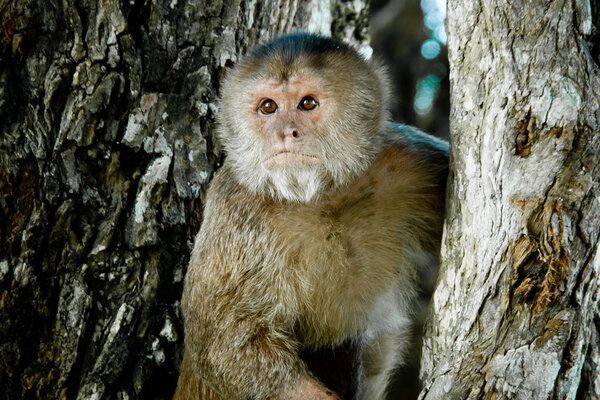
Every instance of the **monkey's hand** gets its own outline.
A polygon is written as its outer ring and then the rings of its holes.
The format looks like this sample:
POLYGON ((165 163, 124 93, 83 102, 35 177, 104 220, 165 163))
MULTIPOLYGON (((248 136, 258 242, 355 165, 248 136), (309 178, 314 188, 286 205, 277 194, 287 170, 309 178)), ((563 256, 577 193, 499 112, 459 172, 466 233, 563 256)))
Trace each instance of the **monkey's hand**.
POLYGON ((302 374, 299 380, 292 383, 288 383, 284 384, 276 396, 269 400, 341 400, 338 396, 315 379, 305 374, 302 374))

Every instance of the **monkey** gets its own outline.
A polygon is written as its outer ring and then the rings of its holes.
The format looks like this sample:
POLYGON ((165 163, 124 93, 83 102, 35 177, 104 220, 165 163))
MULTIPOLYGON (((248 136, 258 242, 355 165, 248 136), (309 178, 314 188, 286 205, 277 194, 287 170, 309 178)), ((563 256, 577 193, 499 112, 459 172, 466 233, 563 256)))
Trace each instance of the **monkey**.
POLYGON ((390 84, 382 62, 367 58, 342 41, 315 34, 295 33, 278 38, 249 52, 225 75, 218 104, 217 135, 226 157, 207 188, 201 228, 197 234, 185 280, 181 306, 184 319, 185 347, 175 399, 289 400, 384 399, 391 373, 402 361, 410 336, 419 273, 437 260, 441 241, 449 144, 405 125, 389 122, 390 84), (321 352, 340 358, 342 366, 327 368, 342 374, 341 382, 352 386, 349 392, 321 379, 304 356, 321 352))

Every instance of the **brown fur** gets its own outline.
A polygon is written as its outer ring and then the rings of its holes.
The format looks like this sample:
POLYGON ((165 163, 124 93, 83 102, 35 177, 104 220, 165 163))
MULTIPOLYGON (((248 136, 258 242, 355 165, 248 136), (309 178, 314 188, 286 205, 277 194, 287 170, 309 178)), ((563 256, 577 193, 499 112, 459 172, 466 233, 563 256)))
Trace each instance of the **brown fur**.
MULTIPOLYGON (((256 60, 242 64, 224 85, 223 110, 220 132, 228 152, 226 162, 214 178, 207 193, 204 223, 197 237, 186 279, 182 305, 185 319, 186 349, 176 399, 322 399, 335 399, 335 395, 316 380, 299 354, 307 351, 331 348, 346 343, 355 343, 363 373, 349 374, 348 379, 357 380, 357 396, 362 399, 382 399, 390 372, 398 363, 405 344, 410 308, 416 293, 418 269, 438 252, 441 232, 447 159, 445 145, 411 128, 388 125, 379 69, 345 52, 346 60, 334 70, 325 65, 324 80, 305 66, 308 58, 298 54, 293 68, 278 67, 263 79, 254 77, 263 64, 256 60), (289 199, 276 188, 268 191, 240 176, 238 160, 249 155, 237 154, 234 140, 246 140, 243 135, 255 135, 254 140, 269 151, 277 146, 316 153, 320 159, 340 156, 331 152, 339 151, 350 158, 352 173, 317 175, 328 183, 306 200, 289 199), (274 73, 289 82, 299 75, 309 80, 310 94, 319 100, 332 98, 331 107, 323 100, 318 111, 299 112, 292 107, 306 94, 301 86, 288 90, 283 82, 268 96, 292 104, 271 117, 257 116, 255 108, 267 81, 272 85, 274 73), (352 114, 338 107, 342 102, 353 101, 349 109, 357 109, 367 98, 368 108, 377 110, 365 131, 362 111, 352 114), (321 153, 319 145, 327 147, 329 138, 319 139, 319 135, 327 135, 336 123, 339 134, 334 135, 336 146, 321 153), (236 93, 244 87, 255 96, 239 102, 250 107, 236 111, 236 93), (280 130, 292 122, 301 135, 292 137, 280 130), (331 73, 369 81, 340 83, 331 73), (355 91, 370 86, 374 89, 363 96, 355 91), (360 68, 370 72, 366 78, 356 75, 360 68), (247 130, 232 133, 237 123, 247 130), (274 134, 282 136, 274 142, 268 136, 274 134), (380 104, 369 104, 371 96, 380 104)), ((307 168, 299 157, 292 155, 271 168, 307 168)), ((253 156, 260 160, 264 153, 261 146, 253 156)), ((273 67, 271 60, 261 60, 266 66, 273 67)), ((330 64, 337 59, 328 54, 330 64)))

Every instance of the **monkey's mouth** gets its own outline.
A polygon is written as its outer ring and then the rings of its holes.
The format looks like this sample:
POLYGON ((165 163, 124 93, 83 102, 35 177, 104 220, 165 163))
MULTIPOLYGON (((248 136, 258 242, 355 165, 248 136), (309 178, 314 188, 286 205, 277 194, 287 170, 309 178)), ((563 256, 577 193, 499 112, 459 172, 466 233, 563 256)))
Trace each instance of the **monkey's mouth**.
POLYGON ((290 165, 295 165, 314 164, 319 162, 319 157, 313 155, 300 152, 286 150, 272 154, 268 156, 264 159, 263 163, 266 167, 290 165))

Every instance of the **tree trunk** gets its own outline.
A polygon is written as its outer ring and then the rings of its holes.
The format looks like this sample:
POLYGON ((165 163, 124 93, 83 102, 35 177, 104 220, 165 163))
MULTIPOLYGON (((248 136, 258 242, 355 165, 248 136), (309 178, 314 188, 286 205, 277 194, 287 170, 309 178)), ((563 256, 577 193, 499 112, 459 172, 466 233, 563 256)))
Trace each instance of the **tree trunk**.
POLYGON ((426 330, 421 376, 424 384, 420 399, 600 399, 600 317, 598 310, 600 259, 600 76, 597 47, 586 42, 598 33, 590 10, 598 11, 598 2, 557 0, 522 2, 454 0, 448 3, 448 25, 451 90, 451 168, 441 270, 426 330))
POLYGON ((192 240, 200 224, 202 192, 222 157, 211 135, 219 76, 244 50, 277 34, 294 30, 318 31, 356 42, 366 41, 367 13, 364 1, 273 1, 83 0, 0 0, 0 341, 0 399, 148 399, 171 398, 177 378, 183 340, 179 301, 192 240))

